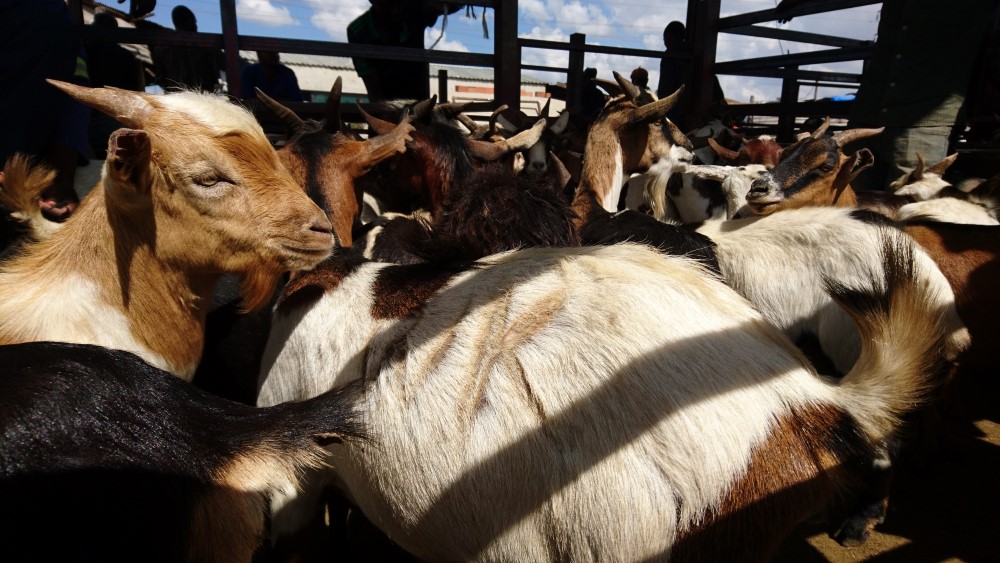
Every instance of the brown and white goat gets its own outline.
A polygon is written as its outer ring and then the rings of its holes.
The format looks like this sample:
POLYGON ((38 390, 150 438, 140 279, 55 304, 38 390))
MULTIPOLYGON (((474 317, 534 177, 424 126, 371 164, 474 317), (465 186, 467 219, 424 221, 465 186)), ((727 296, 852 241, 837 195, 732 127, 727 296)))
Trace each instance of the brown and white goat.
POLYGON ((190 379, 202 353, 204 323, 213 289, 221 274, 241 274, 245 307, 253 309, 269 299, 282 272, 312 268, 330 254, 334 241, 330 222, 288 174, 252 114, 220 97, 190 92, 156 96, 108 88, 90 89, 53 81, 54 85, 91 107, 113 116, 127 127, 112 134, 102 179, 60 230, 46 239, 30 245, 0 268, 0 344, 46 340, 93 344, 130 351, 160 368, 190 379))
POLYGON ((859 199, 849 184, 857 175, 874 163, 874 157, 868 149, 862 149, 849 156, 842 150, 850 142, 879 134, 883 129, 855 129, 843 131, 831 136, 825 136, 826 124, 812 134, 785 148, 777 165, 754 180, 746 197, 749 208, 754 214, 765 215, 783 209, 823 205, 856 207, 859 199))
MULTIPOLYGON (((332 446, 328 477, 397 543, 422 560, 505 561, 572 560, 721 560, 738 551, 746 561, 764 561, 796 523, 819 510, 854 478, 918 396, 940 335, 935 314, 909 276, 909 255, 885 247, 886 278, 873 272, 860 277, 866 285, 834 290, 861 325, 863 357, 839 383, 818 377, 795 347, 746 301, 691 259, 664 255, 645 246, 622 244, 604 247, 524 250, 495 255, 463 267, 400 266, 334 259, 291 282, 277 311, 258 404, 269 405, 308 397, 358 380, 365 386, 358 419, 369 431, 371 443, 332 446)), ((272 521, 278 534, 291 532, 301 514, 313 514, 311 486, 300 496, 279 501, 272 521)))
POLYGON ((355 182, 379 163, 396 154, 404 152, 414 129, 408 117, 387 133, 362 141, 344 131, 340 113, 342 80, 338 76, 327 100, 325 119, 321 122, 301 119, 291 110, 258 90, 257 96, 261 103, 279 117, 290 133, 288 141, 278 152, 279 157, 295 179, 303 186, 307 194, 327 213, 340 246, 349 247, 353 245, 353 230, 360 226, 362 187, 355 182))

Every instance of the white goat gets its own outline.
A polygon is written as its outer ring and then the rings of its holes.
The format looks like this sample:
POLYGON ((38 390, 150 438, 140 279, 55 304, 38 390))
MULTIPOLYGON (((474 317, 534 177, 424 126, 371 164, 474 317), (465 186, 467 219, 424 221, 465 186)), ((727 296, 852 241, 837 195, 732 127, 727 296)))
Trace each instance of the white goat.
MULTIPOLYGON (((334 260, 290 283, 277 313, 266 359, 259 405, 302 399, 360 380, 365 386, 358 410, 373 442, 332 447, 335 481, 378 527, 411 553, 424 560, 528 561, 683 558, 682 553, 739 553, 748 560, 764 560, 796 522, 819 509, 860 459, 865 459, 895 427, 895 416, 912 405, 938 338, 937 313, 907 275, 906 251, 899 255, 887 244, 888 277, 864 271, 861 292, 886 308, 855 308, 865 336, 861 362, 838 384, 819 378, 794 346, 742 298, 690 260, 631 245, 569 249, 531 249, 492 256, 457 274, 418 267, 334 260)), ((282 533, 297 506, 278 504, 275 533, 282 533)))
POLYGON ((63 227, 47 238, 25 248, 21 255, 5 263, 0 271, 0 342, 4 344, 45 340, 94 344, 133 352, 155 366, 190 379, 201 356, 205 318, 216 281, 226 272, 243 275, 245 305, 251 308, 267 302, 282 271, 309 269, 330 254, 334 240, 330 223, 285 170, 252 114, 220 97, 189 92, 155 96, 114 89, 90 89, 52 81, 56 86, 83 102, 110 115, 129 127, 112 134, 102 179, 63 227))

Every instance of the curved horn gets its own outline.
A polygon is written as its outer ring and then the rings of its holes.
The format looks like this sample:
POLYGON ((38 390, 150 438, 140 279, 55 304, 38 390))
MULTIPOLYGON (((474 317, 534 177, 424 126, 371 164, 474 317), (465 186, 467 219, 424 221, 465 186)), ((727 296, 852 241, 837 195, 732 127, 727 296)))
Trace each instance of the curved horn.
POLYGON ((478 124, 467 115, 463 113, 459 113, 456 117, 460 123, 466 127, 469 131, 469 135, 474 138, 479 138, 483 136, 486 131, 486 129, 478 124))
POLYGON ((922 179, 924 175, 925 163, 923 156, 918 151, 916 154, 918 163, 915 169, 911 172, 910 177, 911 181, 918 181, 922 179))
POLYGON ((708 138, 707 143, 717 155, 729 161, 733 161, 740 156, 738 152, 721 146, 712 138, 708 138))
POLYGON ((370 128, 380 135, 388 134, 397 126, 389 122, 373 116, 365 111, 358 103, 358 108, 364 119, 368 124, 370 128))
POLYGON ((627 96, 629 100, 634 102, 641 92, 636 85, 616 71, 613 71, 613 75, 620 87, 623 93, 627 96))
POLYGON ((833 136, 834 141, 836 141, 838 146, 842 147, 853 141, 877 135, 883 131, 885 127, 875 128, 876 129, 864 128, 846 130, 838 133, 833 136))
POLYGON ((460 103, 456 102, 445 103, 434 105, 434 112, 447 118, 448 119, 453 119, 463 112, 473 102, 464 102, 460 103))
POLYGON ((499 143, 495 143, 470 139, 466 140, 467 145, 474 156, 484 161, 490 162, 495 161, 504 156, 507 152, 503 146, 499 143))
POLYGON ((826 117, 824 121, 809 137, 814 139, 818 139, 822 137, 826 132, 830 125, 832 121, 830 117, 826 117))
POLYGON ((291 132, 298 131, 305 122, 291 110, 277 101, 267 95, 258 88, 255 87, 255 92, 258 99, 264 107, 265 107, 280 120, 283 125, 291 132))
POLYGON ((110 116, 129 128, 142 129, 143 124, 149 115, 154 109, 144 95, 132 91, 113 88, 91 88, 51 79, 45 79, 48 83, 61 90, 71 97, 86 105, 110 116))
POLYGON ((615 82, 609 81, 605 79, 597 78, 593 78, 592 81, 599 87, 605 90, 609 95, 613 96, 618 96, 623 94, 621 87, 615 82))
POLYGON ((661 119, 666 116, 667 112, 676 104, 686 87, 682 84, 674 93, 666 97, 644 105, 636 109, 632 119, 633 122, 650 122, 661 119))
POLYGON ((954 163, 958 156, 957 152, 946 157, 939 162, 934 164, 927 168, 927 172, 931 173, 935 173, 942 176, 946 170, 954 163))
POLYGON ((342 87, 342 78, 338 76, 333 85, 326 103, 325 110, 325 123, 324 128, 327 132, 334 133, 341 131, 343 127, 340 110, 341 105, 342 87))
POLYGON ((492 112, 489 122, 489 128, 488 135, 495 135, 498 133, 497 129, 497 125, 498 119, 504 111, 510 108, 507 104, 503 104, 492 112))
POLYGON ((415 120, 424 120, 430 116, 435 105, 437 96, 433 95, 432 97, 417 103, 413 106, 412 111, 415 120))

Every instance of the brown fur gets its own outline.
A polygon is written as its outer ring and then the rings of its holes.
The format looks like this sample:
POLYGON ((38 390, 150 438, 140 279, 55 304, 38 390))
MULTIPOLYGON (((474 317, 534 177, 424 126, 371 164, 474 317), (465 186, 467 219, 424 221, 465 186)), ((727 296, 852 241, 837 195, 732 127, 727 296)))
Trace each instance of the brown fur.
MULTIPOLYGON (((152 96, 108 89, 103 92, 128 108, 132 102, 147 109, 136 129, 118 129, 110 140, 105 179, 98 184, 63 228, 46 240, 26 247, 24 254, 8 262, 0 279, 0 301, 12 303, 15 298, 47 311, 45 318, 18 318, 10 311, 0 323, 0 344, 51 339, 54 313, 45 303, 65 298, 61 281, 73 276, 90 281, 97 290, 98 303, 74 304, 80 325, 83 306, 89 311, 113 311, 125 317, 133 341, 167 363, 166 368, 188 378, 201 356, 205 317, 215 283, 223 273, 244 274, 245 304, 249 309, 267 302, 281 272, 310 268, 328 255, 332 244, 329 221, 292 180, 261 131, 228 130, 180 111, 152 96)), ((102 318, 91 318, 85 334, 101 334, 102 318)), ((73 87, 69 93, 90 104, 89 89, 73 87)), ((223 103, 205 98, 206 107, 223 103)), ((104 112, 110 108, 93 101, 104 112)))
POLYGON ((406 151, 406 142, 412 140, 410 135, 415 129, 405 120, 388 134, 374 137, 366 141, 356 140, 341 132, 331 133, 319 127, 318 123, 306 122, 303 126, 278 153, 294 177, 323 208, 331 222, 339 245, 345 247, 353 246, 353 229, 360 226, 362 188, 354 182, 370 171, 373 167, 390 157, 406 151), (317 189, 316 195, 310 192, 317 189))
POLYGON ((971 338, 971 346, 958 358, 962 368, 995 372, 997 364, 995 352, 1000 332, 1000 298, 997 293, 997 284, 1000 279, 1000 227, 930 223, 905 225, 903 229, 921 245, 938 265, 954 291, 958 313, 968 330, 971 338))
POLYGON ((425 303, 458 273, 469 268, 471 265, 458 264, 449 266, 431 265, 389 266, 380 271, 372 289, 377 298, 373 303, 372 314, 375 319, 396 319, 408 317, 422 308, 425 303))
POLYGON ((768 440, 755 451, 744 476, 735 482, 716 510, 706 516, 700 527, 683 532, 671 554, 671 561, 724 561, 734 557, 733 546, 739 546, 738 558, 742 561, 767 561, 794 526, 812 514, 816 507, 826 504, 851 478, 849 471, 856 455, 864 452, 864 441, 855 425, 844 412, 830 406, 817 405, 794 413, 777 421, 768 440))
POLYGON ((46 236, 53 231, 53 224, 43 216, 38 203, 44 190, 54 183, 56 171, 41 164, 33 165, 29 156, 15 153, 5 164, 3 170, 3 184, 0 184, 0 206, 11 212, 11 216, 23 226, 32 229, 36 236, 46 236), (7 189, 6 186, 16 186, 18 189, 7 189))

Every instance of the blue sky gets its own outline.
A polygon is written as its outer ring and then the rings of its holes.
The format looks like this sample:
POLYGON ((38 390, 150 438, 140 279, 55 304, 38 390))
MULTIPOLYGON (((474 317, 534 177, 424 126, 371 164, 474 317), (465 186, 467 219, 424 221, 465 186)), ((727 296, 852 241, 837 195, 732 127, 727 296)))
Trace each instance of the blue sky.
MULTIPOLYGON (((519 0, 519 37, 567 42, 571 33, 585 33, 590 44, 662 50, 662 30, 669 21, 686 17, 686 0, 519 0)), ((236 0, 239 30, 241 34, 345 42, 347 24, 369 7, 369 0, 236 0)), ((761 24, 795 30, 869 40, 875 39, 880 5, 876 4, 832 13, 796 18, 786 24, 761 24)), ((449 16, 444 35, 435 49, 469 52, 492 53, 492 39, 483 39, 482 8, 475 7, 476 18, 468 18, 464 9, 449 16)), ((723 34, 719 38, 717 62, 829 48, 795 43, 723 34)), ((201 31, 221 32, 218 0, 159 0, 152 20, 171 28, 170 10, 178 4, 185 4, 196 13, 201 31)), ((776 99, 780 91, 780 81, 767 79, 719 76, 727 97, 743 101, 776 99)), ((651 84, 657 84, 659 63, 656 59, 589 54, 585 65, 596 67, 601 77, 611 78, 612 69, 627 74, 638 65, 650 70, 651 84)), ((722 0, 722 16, 774 8, 778 0, 722 0)), ((567 53, 545 50, 524 50, 524 63, 566 67, 567 53)), ((808 67, 817 70, 860 72, 860 62, 808 67)), ((440 36, 442 19, 438 19, 437 27, 426 32, 425 44, 429 46, 440 36)), ((533 74, 552 81, 565 81, 564 74, 533 74)), ((487 26, 493 36, 493 9, 486 9, 487 26)), ((839 90, 819 89, 818 97, 843 92, 839 90)), ((813 97, 812 89, 802 89, 802 98, 813 97)))

